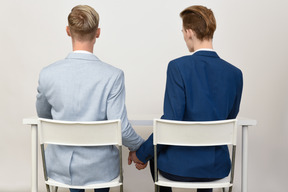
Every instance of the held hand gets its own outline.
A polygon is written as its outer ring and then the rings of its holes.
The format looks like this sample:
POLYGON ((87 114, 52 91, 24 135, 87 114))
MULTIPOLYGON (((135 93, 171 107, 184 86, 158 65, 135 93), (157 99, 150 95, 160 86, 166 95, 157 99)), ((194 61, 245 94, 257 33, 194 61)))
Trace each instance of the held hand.
POLYGON ((129 166, 132 162, 132 161, 137 164, 137 163, 142 164, 144 163, 138 159, 136 155, 136 151, 130 151, 129 154, 128 160, 128 164, 129 166))
POLYGON ((135 164, 135 167, 139 170, 145 169, 148 163, 148 162, 144 164, 137 164, 139 163, 135 164))
POLYGON ((132 154, 131 150, 129 153, 128 160, 128 165, 131 165, 133 160, 132 161, 132 157, 131 152, 132 154))
POLYGON ((145 164, 137 158, 136 153, 136 151, 130 151, 129 154, 128 161, 128 165, 131 165, 133 160, 134 164, 135 162, 135 167, 139 170, 146 168, 147 164, 147 163, 145 164))

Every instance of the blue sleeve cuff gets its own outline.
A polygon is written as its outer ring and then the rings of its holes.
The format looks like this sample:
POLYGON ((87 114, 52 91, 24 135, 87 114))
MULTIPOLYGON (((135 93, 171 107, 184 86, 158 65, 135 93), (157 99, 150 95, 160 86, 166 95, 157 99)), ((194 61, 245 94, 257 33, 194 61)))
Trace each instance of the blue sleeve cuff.
POLYGON ((154 157, 154 153, 153 138, 153 134, 151 134, 149 138, 144 142, 136 152, 136 155, 138 159, 144 163, 148 162, 150 159, 154 157))

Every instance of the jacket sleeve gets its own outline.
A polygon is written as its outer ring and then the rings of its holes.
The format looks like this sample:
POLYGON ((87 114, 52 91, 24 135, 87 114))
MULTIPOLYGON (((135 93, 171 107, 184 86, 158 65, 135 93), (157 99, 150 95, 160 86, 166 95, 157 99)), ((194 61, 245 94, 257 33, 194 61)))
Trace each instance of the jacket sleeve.
MULTIPOLYGON (((179 70, 177 65, 171 61, 168 66, 167 73, 166 88, 165 92, 164 105, 164 115, 160 118, 164 119, 175 120, 183 120, 184 113, 185 109, 185 94, 184 85, 181 74, 179 70)), ((150 136, 145 142, 139 149, 136 153, 138 159, 144 163, 145 163, 154 157, 153 134, 150 135, 150 136)), ((157 153, 158 153, 167 148, 167 146, 163 145, 158 145, 157 148, 157 153)))
POLYGON ((107 118, 108 120, 117 119, 121 119, 122 135, 122 139, 123 145, 127 147, 132 151, 136 151, 144 141, 135 131, 132 127, 128 120, 127 115, 125 103, 125 90, 124 77, 124 73, 121 71, 118 75, 115 81, 112 89, 109 95, 109 97, 107 101, 107 118))
POLYGON ((239 74, 236 76, 238 77, 237 82, 237 90, 236 95, 232 109, 229 114, 228 117, 228 119, 234 119, 236 118, 239 111, 242 94, 243 86, 243 78, 242 73, 239 69, 239 74))
MULTIPOLYGON (((151 159, 154 158, 154 153, 153 136, 153 132, 149 137, 141 146, 136 152, 136 155, 138 159, 144 163, 145 163, 151 159)), ((167 145, 157 145, 157 153, 158 153, 166 149, 167 147, 167 145)))
POLYGON ((44 93, 45 87, 44 89, 45 82, 45 78, 43 77, 43 73, 40 73, 38 84, 38 88, 37 89, 38 93, 36 99, 37 97, 36 104, 36 108, 38 116, 39 117, 43 118, 52 119, 51 109, 52 107, 49 103, 46 97, 45 96, 45 91, 44 93))
POLYGON ((164 105, 164 114, 161 119, 178 120, 183 120, 185 109, 186 102, 185 97, 185 88, 183 80, 177 64, 172 61, 171 61, 168 66, 167 73, 166 88, 165 92, 164 105))

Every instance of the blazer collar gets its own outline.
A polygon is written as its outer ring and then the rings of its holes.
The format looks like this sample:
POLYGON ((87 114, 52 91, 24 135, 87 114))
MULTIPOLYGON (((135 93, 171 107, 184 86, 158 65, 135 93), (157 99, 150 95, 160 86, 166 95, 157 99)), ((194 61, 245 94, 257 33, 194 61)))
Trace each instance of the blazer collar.
POLYGON ((203 56, 212 57, 219 58, 218 54, 214 51, 202 50, 198 50, 200 51, 197 51, 191 55, 199 56, 203 56))
POLYGON ((72 53, 69 53, 67 57, 65 58, 67 59, 71 59, 86 60, 93 60, 95 61, 100 59, 93 54, 79 53, 70 52, 72 53))

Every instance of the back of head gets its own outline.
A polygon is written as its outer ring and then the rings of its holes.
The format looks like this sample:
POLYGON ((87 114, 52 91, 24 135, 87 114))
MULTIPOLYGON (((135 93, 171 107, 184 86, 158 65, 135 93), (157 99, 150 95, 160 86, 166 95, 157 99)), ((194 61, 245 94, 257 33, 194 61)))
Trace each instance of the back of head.
POLYGON ((73 38, 79 41, 91 41, 95 37, 97 29, 98 29, 99 21, 99 16, 97 12, 91 7, 87 5, 79 5, 74 7, 68 17, 68 22, 72 38, 73 38))
POLYGON ((212 10, 207 8, 203 6, 198 5, 196 6, 192 6, 185 9, 180 13, 180 17, 182 18, 183 24, 184 29, 192 29, 196 34, 196 36, 200 41, 213 39, 214 32, 216 29, 216 21, 213 13, 212 10))

